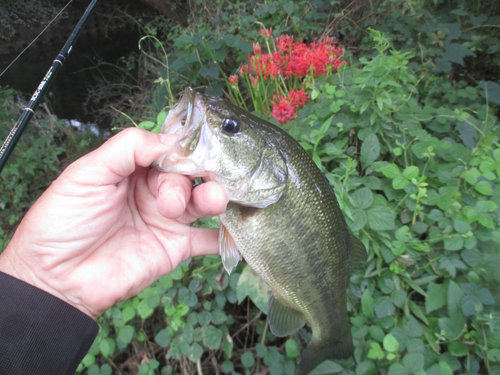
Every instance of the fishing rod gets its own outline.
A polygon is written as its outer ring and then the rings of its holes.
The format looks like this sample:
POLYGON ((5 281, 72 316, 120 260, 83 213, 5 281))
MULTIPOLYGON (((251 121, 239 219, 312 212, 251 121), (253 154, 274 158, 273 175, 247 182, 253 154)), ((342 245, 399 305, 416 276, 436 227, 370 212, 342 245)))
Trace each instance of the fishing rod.
POLYGON ((0 174, 3 169, 27 125, 34 114, 38 106, 45 95, 59 70, 62 66, 73 45, 99 0, 93 0, 90 4, 62 49, 53 62, 51 67, 46 74, 31 98, 29 103, 12 129, 3 144, 0 150, 0 174))

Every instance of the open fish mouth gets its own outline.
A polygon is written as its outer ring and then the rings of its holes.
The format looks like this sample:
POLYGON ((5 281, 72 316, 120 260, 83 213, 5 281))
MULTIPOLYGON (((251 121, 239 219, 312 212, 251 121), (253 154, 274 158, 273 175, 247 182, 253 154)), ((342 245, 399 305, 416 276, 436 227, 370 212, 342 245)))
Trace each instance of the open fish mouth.
POLYGON ((206 107, 200 95, 188 86, 185 90, 184 95, 178 105, 170 111, 160 130, 160 133, 169 134, 176 134, 179 136, 171 149, 154 162, 152 166, 164 172, 172 172, 194 176, 204 176, 202 165, 207 148, 207 133, 208 129, 204 125, 206 118, 206 107), (199 147, 202 142, 205 147, 199 147))

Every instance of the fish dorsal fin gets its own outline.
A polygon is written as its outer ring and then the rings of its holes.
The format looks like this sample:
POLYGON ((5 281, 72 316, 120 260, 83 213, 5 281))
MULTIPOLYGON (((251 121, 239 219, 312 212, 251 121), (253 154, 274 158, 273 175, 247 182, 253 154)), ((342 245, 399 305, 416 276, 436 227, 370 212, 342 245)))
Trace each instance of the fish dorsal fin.
POLYGON ((276 297, 271 290, 269 297, 268 304, 268 312, 269 326, 273 335, 280 337, 287 336, 295 332, 305 324, 305 320, 303 315, 295 310, 292 309, 284 304, 276 297))
POLYGON ((219 233, 219 250, 222 260, 224 267, 229 275, 241 259, 241 255, 238 249, 234 240, 229 232, 221 222, 219 233))
POLYGON ((358 268, 363 265, 363 264, 367 259, 367 252, 365 247, 363 243, 356 237, 352 234, 349 234, 351 241, 351 252, 350 256, 351 266, 351 270, 358 268))

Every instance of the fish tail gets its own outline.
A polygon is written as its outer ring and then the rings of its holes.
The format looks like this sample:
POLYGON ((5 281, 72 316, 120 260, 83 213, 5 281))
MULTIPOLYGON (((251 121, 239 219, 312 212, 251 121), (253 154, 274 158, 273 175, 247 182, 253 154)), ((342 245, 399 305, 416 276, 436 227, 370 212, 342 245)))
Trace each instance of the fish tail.
POLYGON ((325 342, 317 343, 313 339, 309 344, 301 360, 298 371, 298 375, 306 375, 308 374, 324 361, 330 359, 347 359, 353 354, 353 344, 350 329, 341 337, 335 337, 325 342))

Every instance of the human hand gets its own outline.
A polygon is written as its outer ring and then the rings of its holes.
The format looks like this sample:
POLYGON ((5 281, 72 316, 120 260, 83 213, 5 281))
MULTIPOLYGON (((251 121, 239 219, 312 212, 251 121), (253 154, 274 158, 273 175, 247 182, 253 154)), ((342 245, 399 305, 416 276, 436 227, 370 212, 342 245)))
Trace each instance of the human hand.
POLYGON ((99 148, 71 164, 34 204, 22 221, 8 246, 0 256, 0 270, 50 293, 67 302, 95 319, 114 304, 137 294, 161 276, 170 273, 182 260, 199 255, 218 254, 218 230, 195 228, 184 225, 200 217, 218 215, 225 210, 228 200, 226 190, 214 182, 204 183, 192 189, 192 181, 184 176, 149 169, 150 164, 166 151, 176 138, 168 135, 160 135, 137 129, 127 129, 112 138, 99 148))

